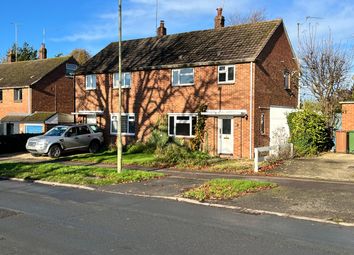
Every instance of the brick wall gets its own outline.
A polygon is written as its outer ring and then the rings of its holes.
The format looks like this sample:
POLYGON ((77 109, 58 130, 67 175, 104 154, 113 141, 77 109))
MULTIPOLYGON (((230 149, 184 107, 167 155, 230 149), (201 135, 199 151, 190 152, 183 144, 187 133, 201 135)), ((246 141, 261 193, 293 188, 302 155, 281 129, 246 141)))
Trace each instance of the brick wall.
POLYGON ((299 71, 295 60, 292 55, 291 48, 286 35, 282 26, 280 26, 275 32, 273 36, 266 46, 256 63, 255 82, 255 105, 254 112, 255 116, 254 129, 254 143, 256 147, 261 146, 268 146, 269 144, 271 134, 270 133, 270 117, 269 106, 283 106, 296 109, 298 100, 298 79, 299 71), (290 90, 284 90, 284 71, 287 70, 292 74, 290 90), (260 130, 261 126, 261 115, 263 112, 265 116, 265 134, 261 134, 260 130))
POLYGON ((342 105, 342 130, 345 131, 349 131, 354 130, 354 103, 345 103, 343 104, 342 105))
MULTIPOLYGON (((33 100, 32 105, 32 111, 45 111, 66 113, 70 114, 70 113, 74 112, 74 79, 65 76, 66 68, 66 63, 64 63, 38 82, 32 89, 32 96, 33 100)), ((76 64, 76 62, 72 59, 67 62, 76 64)))
POLYGON ((0 119, 9 114, 26 114, 30 113, 29 102, 29 88, 23 88, 22 91, 22 101, 16 101, 15 103, 14 96, 14 91, 13 87, 8 89, 2 89, 3 93, 3 99, 1 103, 0 101, 0 119))

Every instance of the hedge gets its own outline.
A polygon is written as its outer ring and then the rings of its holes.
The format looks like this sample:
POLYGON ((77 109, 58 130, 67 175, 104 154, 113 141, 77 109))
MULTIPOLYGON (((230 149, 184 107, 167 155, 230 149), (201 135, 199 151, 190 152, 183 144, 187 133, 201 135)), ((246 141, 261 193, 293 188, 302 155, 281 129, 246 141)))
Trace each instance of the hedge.
POLYGON ((38 134, 16 134, 14 135, 1 135, 0 138, 0 154, 8 153, 21 152, 26 151, 25 145, 26 145, 27 140, 31 137, 38 136, 38 134))

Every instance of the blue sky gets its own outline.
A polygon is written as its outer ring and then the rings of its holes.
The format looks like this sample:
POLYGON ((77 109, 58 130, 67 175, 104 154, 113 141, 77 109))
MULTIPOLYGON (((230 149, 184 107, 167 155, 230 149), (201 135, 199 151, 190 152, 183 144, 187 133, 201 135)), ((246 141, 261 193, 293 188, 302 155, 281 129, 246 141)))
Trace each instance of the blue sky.
MULTIPOLYGON (((1 0, 1 6, 2 12, 0 16, 0 56, 4 56, 14 40, 14 27, 13 22, 19 23, 19 45, 26 41, 38 49, 43 39, 42 32, 46 28, 46 44, 50 58, 59 53, 68 54, 73 48, 85 48, 92 54, 96 53, 112 41, 117 41, 117 0, 1 0)), ((294 47, 296 46, 297 22, 302 23, 301 30, 306 29, 309 22, 316 24, 319 35, 324 34, 331 30, 334 41, 354 45, 354 4, 353 0, 268 0, 159 0, 159 14, 158 19, 165 19, 168 34, 174 33, 212 28, 217 6, 224 6, 224 14, 226 18, 236 12, 243 14, 255 9, 265 9, 268 19, 283 18, 294 47), (316 17, 321 19, 309 19, 305 24, 307 16, 316 17)), ((155 35, 155 6, 156 0, 123 0, 123 39, 141 38, 155 35)))

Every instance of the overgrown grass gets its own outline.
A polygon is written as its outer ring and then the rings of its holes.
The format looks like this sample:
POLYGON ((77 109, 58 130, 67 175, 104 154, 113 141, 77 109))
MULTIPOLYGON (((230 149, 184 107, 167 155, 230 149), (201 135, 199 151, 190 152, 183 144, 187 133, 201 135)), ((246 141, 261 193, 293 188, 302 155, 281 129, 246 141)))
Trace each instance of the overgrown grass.
MULTIPOLYGON (((115 151, 105 151, 100 153, 94 154, 88 153, 75 155, 67 157, 67 159, 74 161, 89 162, 94 163, 115 164, 117 159, 117 152, 115 151)), ((143 153, 139 153, 133 154, 123 153, 123 164, 126 165, 142 165, 149 166, 154 165, 155 161, 155 157, 154 157, 153 153, 141 152, 143 153)))
POLYGON ((209 181, 199 187, 190 190, 183 193, 183 197, 194 199, 201 201, 208 200, 225 200, 235 198, 246 194, 268 189, 276 187, 276 184, 266 182, 262 182, 247 180, 223 179, 215 179, 210 181, 209 181))
POLYGON ((113 169, 100 168, 83 166, 67 166, 56 163, 38 163, 34 164, 18 163, 6 163, 0 163, 0 177, 5 178, 19 178, 27 180, 40 180, 71 184, 90 185, 104 185, 125 183, 145 181, 150 179, 162 177, 164 174, 151 172, 132 170, 127 170, 122 173, 118 173, 113 169))

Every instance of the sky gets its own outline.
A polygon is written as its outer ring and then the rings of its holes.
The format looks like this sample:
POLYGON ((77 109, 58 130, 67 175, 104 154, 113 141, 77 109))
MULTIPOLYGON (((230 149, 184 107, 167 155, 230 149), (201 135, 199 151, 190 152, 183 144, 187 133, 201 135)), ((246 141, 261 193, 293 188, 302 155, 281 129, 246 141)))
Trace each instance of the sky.
MULTIPOLYGON (((18 24, 18 41, 21 46, 25 41, 37 49, 44 40, 48 50, 48 56, 52 57, 59 53, 68 54, 75 48, 85 48, 93 55, 118 38, 117 0, 1 0, 0 31, 0 57, 4 56, 15 40, 14 22, 18 24), (43 37, 43 28, 46 32, 43 37)), ((348 45, 354 45, 354 0, 219 0, 159 0, 158 20, 164 19, 169 34, 213 28, 213 21, 218 6, 223 7, 226 20, 235 13, 246 14, 255 9, 264 9, 268 19, 282 18, 283 19, 293 45, 296 49, 297 41, 297 24, 300 23, 300 33, 304 33, 308 27, 309 23, 316 26, 319 36, 325 36, 330 31, 335 42, 348 45)), ((156 32, 156 0, 123 0, 123 39, 130 39, 155 36, 156 32)))

